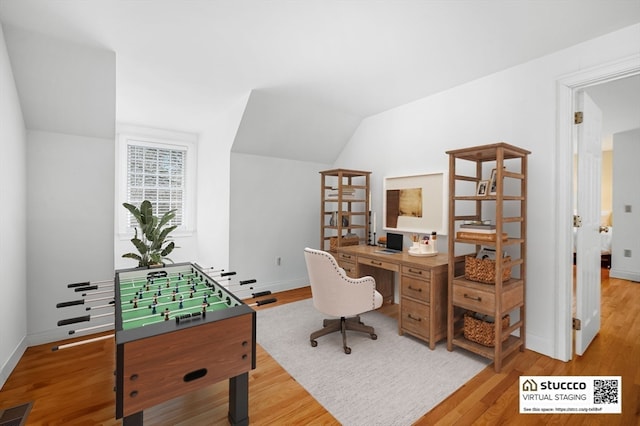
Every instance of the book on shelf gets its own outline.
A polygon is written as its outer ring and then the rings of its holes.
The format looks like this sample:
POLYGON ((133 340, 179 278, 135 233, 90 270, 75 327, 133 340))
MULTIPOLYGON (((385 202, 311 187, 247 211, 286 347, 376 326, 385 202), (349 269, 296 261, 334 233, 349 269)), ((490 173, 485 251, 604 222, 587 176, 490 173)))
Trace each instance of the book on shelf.
MULTIPOLYGON (((460 231, 456 233, 456 238, 461 239, 466 239, 484 241, 496 241, 496 233, 468 232, 464 231, 460 231)), ((503 241, 508 239, 508 234, 503 232, 502 237, 503 241)))
POLYGON ((483 233, 492 234, 496 233, 496 225, 487 224, 471 223, 466 224, 460 224, 460 228, 462 231, 478 233, 483 233))

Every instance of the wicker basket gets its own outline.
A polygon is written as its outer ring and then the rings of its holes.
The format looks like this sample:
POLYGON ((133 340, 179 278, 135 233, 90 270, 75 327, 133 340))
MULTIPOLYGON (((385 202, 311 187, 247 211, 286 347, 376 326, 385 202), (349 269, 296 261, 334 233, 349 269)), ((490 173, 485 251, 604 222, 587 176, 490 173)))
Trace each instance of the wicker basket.
MULTIPOLYGON (((341 237, 340 246, 345 246, 358 245, 359 243, 359 238, 356 236, 352 237, 341 237)), ((331 237, 330 240, 330 251, 337 251, 338 245, 338 238, 336 237, 331 237)))
MULTIPOLYGON (((494 284, 495 280, 496 268, 495 261, 490 259, 479 259, 473 256, 465 256, 465 279, 481 282, 487 284, 494 284)), ((511 276, 511 267, 507 265, 503 265, 502 282, 509 280, 511 276)), ((503 257, 503 263, 509 264, 511 260, 510 256, 503 257)))
MULTIPOLYGON (((491 347, 495 347, 495 330, 494 323, 495 322, 477 318, 473 312, 469 311, 464 314, 464 337, 469 340, 480 344, 484 346, 491 347)), ((502 330, 508 327, 510 323, 510 316, 508 314, 502 318, 502 330)), ((508 335, 501 340, 506 340, 508 335)))

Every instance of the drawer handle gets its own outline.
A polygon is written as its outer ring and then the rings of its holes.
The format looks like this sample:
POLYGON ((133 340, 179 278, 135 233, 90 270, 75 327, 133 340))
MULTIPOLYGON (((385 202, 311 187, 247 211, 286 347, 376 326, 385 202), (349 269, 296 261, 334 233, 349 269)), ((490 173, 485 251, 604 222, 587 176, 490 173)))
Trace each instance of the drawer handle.
POLYGON ((382 262, 370 261, 370 263, 376 265, 380 265, 378 266, 382 265, 382 262))
POLYGON ((410 284, 408 287, 409 290, 421 292, 422 290, 422 288, 413 288, 410 284))
POLYGON ((482 298, 478 296, 471 296, 465 293, 464 295, 464 299, 465 298, 480 302, 482 301, 482 298))
POLYGON ((414 273, 420 275, 422 275, 423 270, 414 270, 410 268, 409 271, 409 272, 414 273))
POLYGON ((350 255, 344 255, 343 253, 342 258, 349 259, 349 260, 353 257, 350 255))
POLYGON ((421 318, 419 317, 417 317, 417 318, 413 316, 409 313, 408 315, 407 313, 407 317, 412 320, 421 322, 421 318))

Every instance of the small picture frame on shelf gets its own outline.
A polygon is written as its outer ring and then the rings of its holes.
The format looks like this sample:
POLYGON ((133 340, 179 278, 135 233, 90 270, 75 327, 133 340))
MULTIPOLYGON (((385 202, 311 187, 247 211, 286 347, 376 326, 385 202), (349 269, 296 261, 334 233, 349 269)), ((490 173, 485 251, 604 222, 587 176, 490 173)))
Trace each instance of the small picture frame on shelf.
POLYGON ((488 194, 491 195, 496 195, 497 191, 497 169, 493 168, 491 172, 491 174, 490 178, 488 182, 489 182, 488 194))
POLYGON ((486 196, 488 192, 489 186, 489 180, 482 180, 478 182, 476 191, 476 195, 479 196, 486 196))

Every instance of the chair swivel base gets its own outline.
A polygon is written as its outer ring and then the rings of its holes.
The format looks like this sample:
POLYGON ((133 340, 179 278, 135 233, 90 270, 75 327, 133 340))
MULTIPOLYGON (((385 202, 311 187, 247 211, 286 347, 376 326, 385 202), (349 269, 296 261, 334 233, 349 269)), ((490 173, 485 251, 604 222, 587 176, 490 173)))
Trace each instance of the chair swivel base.
POLYGON ((310 342, 312 347, 316 347, 318 343, 316 339, 322 336, 329 334, 333 332, 340 331, 342 335, 344 354, 350 354, 352 349, 346 345, 346 331, 349 330, 363 332, 369 334, 372 340, 376 340, 377 336, 373 327, 365 325, 358 316, 348 318, 344 317, 333 319, 327 319, 323 320, 323 328, 315 332, 310 334, 310 342))

